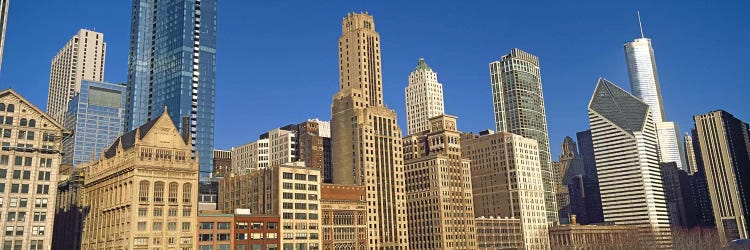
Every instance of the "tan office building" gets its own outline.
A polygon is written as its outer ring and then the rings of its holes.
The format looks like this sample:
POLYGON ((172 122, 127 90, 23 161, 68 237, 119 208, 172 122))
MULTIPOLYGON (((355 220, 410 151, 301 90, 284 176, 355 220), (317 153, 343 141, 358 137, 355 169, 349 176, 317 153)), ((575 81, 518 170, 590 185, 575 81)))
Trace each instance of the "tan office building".
POLYGON ((549 230, 551 249, 569 250, 582 249, 602 250, 615 249, 651 249, 648 241, 639 238, 639 234, 637 233, 637 229, 629 226, 615 225, 577 225, 573 218, 570 224, 553 226, 549 230))
POLYGON ((333 184, 366 186, 368 230, 368 248, 400 250, 409 248, 408 237, 401 130, 398 125, 395 111, 388 109, 383 102, 380 43, 372 15, 365 13, 350 13, 342 21, 342 34, 339 39, 339 52, 340 90, 333 98, 331 127, 332 137, 333 169, 333 184))
POLYGON ((536 140, 505 132, 495 133, 491 131, 484 131, 479 134, 463 134, 461 149, 463 156, 471 160, 471 171, 475 213, 479 217, 512 217, 521 219, 525 249, 549 249, 548 224, 545 207, 545 198, 542 175, 540 168, 539 147, 536 140))
POLYGON ((476 218, 477 240, 478 242, 477 249, 484 250, 507 249, 524 249, 524 241, 523 232, 520 219, 516 218, 501 217, 485 217, 484 216, 476 218))
POLYGON ((80 92, 81 80, 104 81, 104 72, 106 48, 106 44, 103 39, 103 34, 98 32, 85 29, 80 29, 64 46, 52 60, 51 64, 49 88, 47 103, 47 112, 55 119, 61 123, 64 121, 65 113, 68 107, 68 102, 74 97, 76 93, 80 92))
POLYGON ((320 199, 322 218, 322 250, 329 250, 347 249, 358 250, 364 250, 367 246, 367 221, 365 217, 367 213, 367 205, 365 199, 365 187, 358 185, 348 185, 322 184, 321 189, 321 201, 320 199))
POLYGON ((408 181, 406 185, 407 207, 410 249, 476 249, 477 242, 475 229, 471 177, 469 160, 461 156, 460 133, 457 129, 456 117, 448 115, 440 115, 429 119, 428 130, 404 138, 405 177, 408 181))
POLYGON ((0 213, 3 217, 0 221, 0 228, 5 230, 5 234, 0 234, 0 242, 4 249, 50 249, 52 241, 53 220, 55 212, 55 197, 58 179, 58 175, 61 159, 61 139, 64 131, 62 126, 13 90, 8 89, 0 92, 0 132, 2 147, 0 154, 0 213))
POLYGON ((180 134, 165 110, 162 115, 127 133, 116 139, 112 146, 104 152, 98 160, 80 166, 87 168, 84 186, 86 204, 90 209, 84 225, 81 249, 194 249, 196 245, 196 234, 199 159, 191 160, 191 146, 185 138, 190 138, 180 134))

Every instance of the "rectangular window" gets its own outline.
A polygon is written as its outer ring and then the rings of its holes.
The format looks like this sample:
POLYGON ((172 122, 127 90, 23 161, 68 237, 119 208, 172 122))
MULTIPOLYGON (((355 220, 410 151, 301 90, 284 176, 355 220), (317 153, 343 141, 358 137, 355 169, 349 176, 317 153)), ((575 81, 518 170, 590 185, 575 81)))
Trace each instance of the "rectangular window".
POLYGON ((200 222, 199 227, 199 229, 213 229, 213 227, 214 223, 212 222, 200 222))
POLYGON ((176 222, 168 222, 168 231, 174 231, 178 230, 176 228, 176 222))
POLYGON ((190 231, 190 222, 183 222, 182 225, 182 231, 190 231))
POLYGON ((203 242, 208 241, 213 241, 213 234, 199 234, 199 241, 203 242))
POLYGON ((317 183, 317 175, 308 175, 308 181, 316 181, 317 183))
POLYGON ((138 212, 138 216, 141 217, 146 217, 147 215, 147 208, 139 208, 138 212))
POLYGON ((162 208, 154 208, 153 211, 153 216, 156 217, 161 217, 163 216, 163 212, 162 208))
POLYGON ((155 231, 161 231, 162 229, 162 222, 153 222, 152 230, 155 231))
POLYGON ((223 230, 224 229, 231 229, 230 224, 229 222, 218 222, 217 225, 217 229, 223 230))
POLYGON ((283 175, 283 179, 291 180, 293 177, 292 178, 293 174, 288 172, 284 172, 283 175))
POLYGON ((146 231, 147 229, 147 222, 138 222, 137 225, 137 230, 140 231, 146 231))
POLYGON ((306 175, 304 174, 295 174, 295 180, 302 180, 302 181, 306 180, 306 175))
POLYGON ((1 156, 0 157, 0 165, 7 166, 9 163, 9 156, 7 155, 3 155, 1 156))

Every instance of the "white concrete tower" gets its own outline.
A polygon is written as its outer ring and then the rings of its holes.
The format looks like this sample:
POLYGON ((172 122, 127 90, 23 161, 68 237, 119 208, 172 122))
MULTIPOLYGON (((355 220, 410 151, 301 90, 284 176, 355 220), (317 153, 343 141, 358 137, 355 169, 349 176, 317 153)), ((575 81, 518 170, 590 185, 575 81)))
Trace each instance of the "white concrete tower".
POLYGON ((426 63, 424 59, 420 58, 416 67, 409 76, 409 84, 405 89, 405 94, 407 117, 407 133, 410 135, 429 130, 429 118, 435 117, 444 114, 444 104, 442 84, 437 81, 437 74, 426 63))

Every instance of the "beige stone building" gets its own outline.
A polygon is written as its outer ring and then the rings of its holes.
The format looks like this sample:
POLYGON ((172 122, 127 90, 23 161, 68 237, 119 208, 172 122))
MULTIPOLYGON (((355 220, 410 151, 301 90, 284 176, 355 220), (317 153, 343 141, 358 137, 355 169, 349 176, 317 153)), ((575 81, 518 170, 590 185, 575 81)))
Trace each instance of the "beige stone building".
POLYGON ((477 240, 478 242, 477 249, 484 250, 507 249, 524 249, 524 241, 523 232, 520 219, 516 218, 501 217, 485 217, 484 216, 476 218, 477 240))
POLYGON ((84 225, 81 249, 195 249, 196 241, 197 202, 198 192, 198 159, 191 160, 191 145, 186 142, 190 135, 181 135, 165 110, 162 115, 121 136, 96 160, 81 167, 87 168, 84 186, 86 204, 90 209, 84 225))
POLYGON ((276 215, 280 217, 281 233, 280 243, 282 249, 320 249, 320 221, 320 169, 316 168, 306 167, 303 162, 295 162, 252 171, 246 175, 232 176, 220 180, 219 187, 219 209, 225 213, 231 213, 236 209, 249 209, 250 214, 276 215))
POLYGON ((0 92, 0 141, 2 145, 0 152, 0 213, 2 217, 0 221, 0 228, 4 229, 6 233, 0 235, 0 242, 4 249, 50 249, 52 241, 53 221, 55 210, 55 197, 58 179, 58 175, 61 159, 61 141, 64 131, 63 126, 14 91, 9 89, 0 92))
POLYGON ((61 123, 64 119, 68 107, 68 103, 80 90, 81 80, 104 81, 104 72, 106 48, 106 44, 103 39, 103 34, 98 32, 85 29, 80 29, 64 46, 52 60, 51 64, 49 88, 47 103, 47 112, 55 119, 61 123))
POLYGON ((613 249, 651 249, 644 239, 639 239, 635 228, 629 226, 615 225, 577 225, 573 218, 570 224, 553 226, 549 228, 550 244, 553 249, 567 250, 580 249, 604 250, 613 249))
POLYGON ((333 162, 333 183, 347 185, 365 185, 366 191, 368 230, 368 249, 391 249, 396 250, 409 249, 408 237, 401 130, 398 125, 396 113, 384 106, 383 99, 380 42, 372 16, 366 13, 350 13, 342 20, 342 34, 339 39, 340 90, 333 98, 331 127, 333 162))
POLYGON ((321 190, 322 236, 322 250, 329 250, 347 249, 356 250, 363 250, 367 249, 367 221, 365 217, 367 213, 367 208, 365 198, 365 187, 360 185, 348 185, 322 184, 321 190))
POLYGON ((240 175, 248 173, 251 171, 262 168, 267 168, 269 165, 269 139, 260 139, 237 147, 233 147, 231 150, 232 173, 240 175))
POLYGON ((536 140, 505 132, 495 133, 491 131, 484 131, 479 134, 463 134, 461 149, 463 156, 471 160, 471 178, 472 182, 475 212, 476 216, 510 217, 519 218, 522 226, 525 249, 549 249, 549 240, 547 231, 548 225, 545 209, 545 199, 539 160, 539 148, 536 140))
POLYGON ((460 133, 457 129, 456 117, 448 115, 440 115, 429 119, 428 130, 421 133, 410 135, 404 138, 405 177, 408 181, 406 185, 407 207, 410 249, 477 249, 477 243, 474 220, 474 207, 472 193, 470 161, 461 155, 460 133))

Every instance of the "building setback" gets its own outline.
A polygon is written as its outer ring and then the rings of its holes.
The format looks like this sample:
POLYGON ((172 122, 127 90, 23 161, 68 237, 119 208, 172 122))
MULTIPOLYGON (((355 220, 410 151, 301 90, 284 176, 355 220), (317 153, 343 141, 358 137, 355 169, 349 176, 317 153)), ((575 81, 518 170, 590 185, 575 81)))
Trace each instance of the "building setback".
POLYGON ((737 239, 745 239, 749 237, 750 224, 748 220, 750 216, 750 186, 746 185, 750 182, 750 140, 750 129, 747 123, 722 110, 719 110, 694 116, 697 138, 697 142, 700 146, 701 159, 706 173, 708 188, 716 226, 722 243, 737 239))
POLYGON ((53 216, 56 210, 56 201, 55 197, 61 158, 61 139, 64 135, 64 129, 62 125, 13 90, 9 89, 0 92, 0 127, 2 138, 2 149, 0 153, 0 198, 0 214, 4 215, 0 223, 0 227, 6 231, 0 236, 0 240, 5 248, 20 249, 49 249, 52 242, 53 216))
POLYGON ((420 58, 416 67, 410 74, 408 79, 409 83, 405 90, 406 109, 407 119, 407 133, 410 135, 430 130, 429 125, 429 118, 444 114, 444 106, 442 85, 437 80, 437 74, 426 63, 424 59, 420 58))
POLYGON ((404 167, 402 147, 402 132, 398 125, 396 112, 385 107, 383 101, 380 40, 379 34, 375 30, 375 24, 372 16, 366 13, 349 13, 342 21, 342 33, 339 39, 339 51, 340 91, 333 96, 331 130, 333 165, 332 180, 334 184, 366 186, 368 233, 368 249, 381 249, 404 250, 409 248, 405 191, 404 167))
POLYGON ((68 41, 52 60, 50 70, 50 78, 47 103, 47 112, 55 119, 61 123, 64 123, 69 101, 74 98, 81 89, 81 81, 88 80, 100 82, 104 82, 104 72, 106 48, 106 44, 103 39, 103 34, 98 32, 85 29, 81 29, 68 41))
POLYGON ((96 160, 79 167, 85 169, 84 196, 89 212, 85 219, 81 249, 146 249, 174 247, 188 249, 196 246, 196 234, 198 183, 198 162, 190 158, 191 152, 189 137, 181 135, 165 109, 162 115, 117 138, 112 145, 96 160))
POLYGON ((630 225, 637 226, 642 230, 644 238, 650 238, 656 242, 658 247, 667 247, 671 246, 670 226, 665 195, 660 173, 656 130, 649 106, 609 81, 600 78, 589 104, 589 116, 604 217, 604 221, 620 225, 630 225))
POLYGON ((212 169, 212 152, 214 145, 215 91, 217 14, 217 0, 133 0, 128 68, 128 102, 126 117, 125 130, 129 131, 159 116, 164 106, 168 107, 170 116, 180 131, 190 131, 191 138, 190 143, 193 148, 192 159, 199 159, 201 176, 208 176, 212 169))
POLYGON ((536 56, 516 48, 513 48, 508 55, 501 56, 501 60, 489 63, 496 128, 497 132, 509 132, 538 141, 541 177, 544 190, 544 197, 547 220, 550 224, 556 224, 558 220, 558 212, 554 187, 554 181, 551 161, 549 141, 539 62, 536 56))
POLYGON ((403 138, 404 144, 405 176, 408 181, 406 185, 406 196, 409 236, 409 249, 476 249, 476 235, 474 219, 474 206, 472 194, 470 160, 462 157, 461 152, 460 133, 457 129, 456 117, 448 115, 440 115, 429 119, 428 130, 403 138))
POLYGON ((92 161, 111 145, 114 140, 122 133, 124 117, 124 109, 126 105, 126 89, 124 85, 83 80, 79 90, 68 104, 64 125, 71 135, 63 140, 63 163, 75 167, 79 164, 92 161))
POLYGON ((539 161, 539 147, 536 140, 505 132, 497 133, 490 131, 484 131, 479 134, 463 134, 461 138, 461 148, 462 156, 471 160, 471 174, 472 190, 474 201, 474 214, 479 217, 508 217, 520 219, 523 235, 524 249, 549 249, 548 224, 546 214, 545 199, 539 161))

